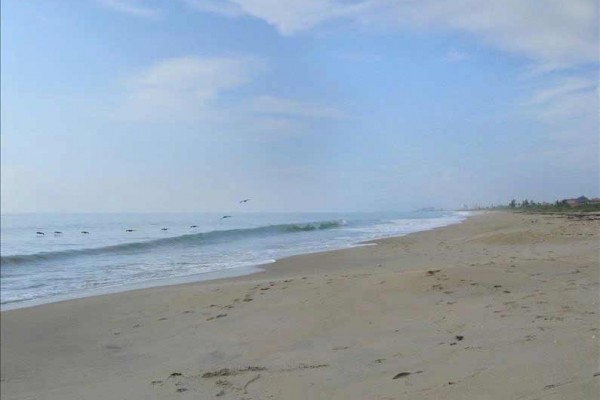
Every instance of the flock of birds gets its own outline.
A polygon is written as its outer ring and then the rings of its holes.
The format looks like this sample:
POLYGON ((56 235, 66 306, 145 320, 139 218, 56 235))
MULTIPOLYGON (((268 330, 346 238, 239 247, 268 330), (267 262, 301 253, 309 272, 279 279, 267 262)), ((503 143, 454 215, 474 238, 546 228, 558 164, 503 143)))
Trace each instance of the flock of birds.
MULTIPOLYGON (((223 221, 224 220, 233 217, 230 215, 223 215, 219 220, 219 221, 223 221)), ((238 202, 241 204, 246 203, 250 201, 252 199, 244 199, 238 202)), ((57 236, 61 235, 64 233, 61 231, 53 231, 54 235, 57 236)), ((45 236, 45 232, 39 231, 37 231, 36 234, 38 236, 45 236)), ((136 231, 133 229, 126 229, 125 232, 131 233, 136 231)), ((86 235, 91 233, 88 231, 80 231, 82 232, 80 233, 86 235)), ((199 227, 196 225, 191 225, 189 229, 193 229, 199 227)), ((166 228, 161 228, 161 231, 168 231, 168 228, 164 227, 166 228)))

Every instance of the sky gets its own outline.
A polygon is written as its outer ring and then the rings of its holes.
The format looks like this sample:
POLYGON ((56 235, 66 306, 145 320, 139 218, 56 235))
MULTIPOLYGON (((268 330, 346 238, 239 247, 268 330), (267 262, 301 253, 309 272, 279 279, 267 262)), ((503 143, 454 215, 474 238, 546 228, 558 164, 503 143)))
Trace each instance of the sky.
POLYGON ((600 195, 598 74, 599 70, 598 3, 594 0, 301 0, 3 0, 1 4, 1 213, 40 212, 216 212, 236 210, 239 199, 252 198, 245 210, 261 212, 316 211, 379 211, 508 203, 512 198, 552 201, 568 197, 600 195))

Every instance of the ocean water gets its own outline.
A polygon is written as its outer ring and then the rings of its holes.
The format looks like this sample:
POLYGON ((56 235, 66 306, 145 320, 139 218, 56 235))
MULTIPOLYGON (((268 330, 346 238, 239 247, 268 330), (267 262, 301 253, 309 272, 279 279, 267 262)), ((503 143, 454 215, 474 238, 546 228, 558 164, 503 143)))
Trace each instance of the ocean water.
POLYGON ((258 266, 286 256, 351 247, 368 240, 403 235, 461 222, 469 214, 462 212, 410 212, 406 213, 250 213, 232 214, 232 218, 221 220, 221 215, 205 213, 139 214, 25 214, 1 216, 0 304, 6 309, 112 291, 245 274, 256 271, 258 266))

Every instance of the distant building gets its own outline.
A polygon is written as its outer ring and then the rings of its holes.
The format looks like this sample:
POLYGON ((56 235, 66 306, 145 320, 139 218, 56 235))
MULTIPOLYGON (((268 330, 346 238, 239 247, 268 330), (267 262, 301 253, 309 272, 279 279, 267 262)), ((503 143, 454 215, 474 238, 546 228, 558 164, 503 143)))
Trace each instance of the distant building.
POLYGON ((572 199, 566 199, 565 202, 571 207, 575 207, 590 204, 591 200, 584 196, 580 196, 580 197, 572 199))
POLYGON ((600 198, 594 198, 590 199, 589 203, 592 204, 600 204, 600 198))

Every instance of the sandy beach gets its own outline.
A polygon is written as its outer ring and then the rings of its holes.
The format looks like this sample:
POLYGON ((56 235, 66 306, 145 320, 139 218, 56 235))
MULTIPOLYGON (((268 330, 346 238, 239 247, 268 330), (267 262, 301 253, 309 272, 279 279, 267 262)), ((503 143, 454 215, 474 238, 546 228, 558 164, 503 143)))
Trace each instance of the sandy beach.
POLYGON ((599 219, 569 218, 564 215, 542 215, 495 212, 475 216, 460 224, 386 240, 368 246, 288 258, 266 266, 264 272, 237 278, 131 291, 1 312, 1 393, 2 399, 442 399, 596 399, 600 391, 599 340, 599 219))

